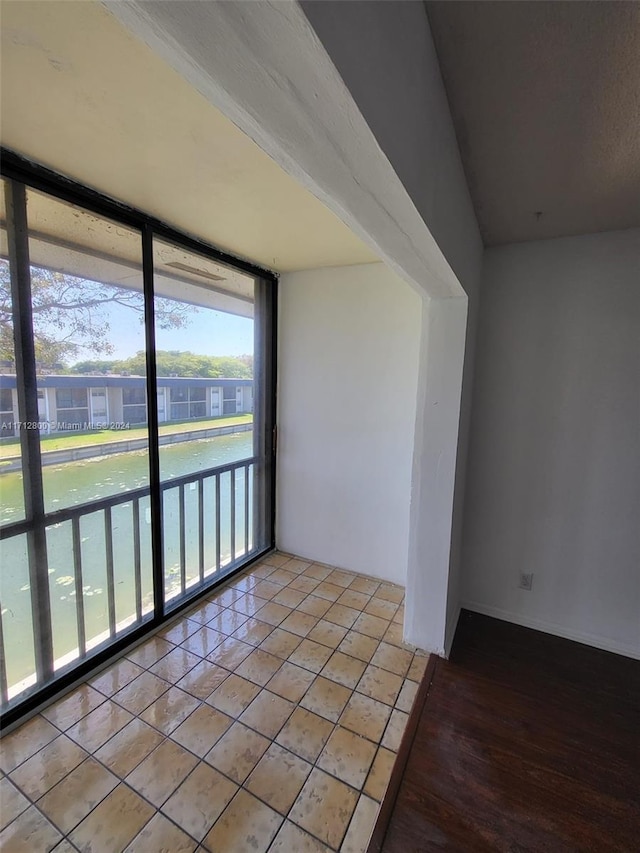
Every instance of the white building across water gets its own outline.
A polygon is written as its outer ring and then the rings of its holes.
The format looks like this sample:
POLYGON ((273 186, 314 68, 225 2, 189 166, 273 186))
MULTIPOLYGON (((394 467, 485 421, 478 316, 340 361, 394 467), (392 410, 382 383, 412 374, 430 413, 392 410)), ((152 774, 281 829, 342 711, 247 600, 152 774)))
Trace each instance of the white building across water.
MULTIPOLYGON (((115 428, 147 422, 146 379, 141 376, 89 376, 47 375, 38 378, 38 408, 42 431, 58 432, 69 430, 115 428)), ((253 379, 223 378, 158 377, 157 391, 158 417, 160 423, 244 414, 253 412, 253 379)), ((0 375, 0 419, 3 438, 18 434, 18 409, 16 375, 0 375)))

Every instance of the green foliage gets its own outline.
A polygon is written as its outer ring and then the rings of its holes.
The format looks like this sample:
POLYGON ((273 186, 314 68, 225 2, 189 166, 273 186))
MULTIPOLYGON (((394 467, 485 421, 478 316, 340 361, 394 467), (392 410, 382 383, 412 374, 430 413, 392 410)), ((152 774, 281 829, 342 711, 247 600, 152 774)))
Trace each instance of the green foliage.
POLYGON ((112 360, 86 360, 74 364, 72 368, 66 368, 64 372, 66 373, 81 374, 97 374, 113 372, 113 364, 116 363, 112 360))
MULTIPOLYGON (((204 356, 188 352, 159 350, 156 355, 158 376, 200 377, 211 378, 253 378, 253 358, 249 354, 237 357, 227 356, 204 356)), ((74 373, 107 373, 143 375, 146 371, 145 351, 138 351, 136 355, 127 359, 108 361, 84 361, 73 366, 70 371, 74 373)))

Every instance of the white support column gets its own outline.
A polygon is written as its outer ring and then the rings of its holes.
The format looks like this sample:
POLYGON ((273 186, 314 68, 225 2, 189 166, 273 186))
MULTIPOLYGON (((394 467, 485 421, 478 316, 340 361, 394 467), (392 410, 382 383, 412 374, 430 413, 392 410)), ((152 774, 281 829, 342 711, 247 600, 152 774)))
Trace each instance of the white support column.
MULTIPOLYGON (((447 607, 453 500, 467 312, 467 301, 466 297, 451 299, 424 299, 413 466, 404 634, 406 641, 442 656, 446 653, 447 607)), ((457 620, 457 607, 453 617, 457 620)))

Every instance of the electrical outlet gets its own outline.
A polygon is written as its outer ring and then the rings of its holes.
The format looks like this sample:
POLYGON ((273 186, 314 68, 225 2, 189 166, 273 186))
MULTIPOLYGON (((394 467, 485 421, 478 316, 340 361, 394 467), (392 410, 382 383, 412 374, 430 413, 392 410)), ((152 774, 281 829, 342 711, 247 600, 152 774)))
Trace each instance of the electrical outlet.
POLYGON ((521 572, 520 575, 519 587, 525 590, 530 591, 532 590, 533 578, 533 573, 525 573, 521 572))

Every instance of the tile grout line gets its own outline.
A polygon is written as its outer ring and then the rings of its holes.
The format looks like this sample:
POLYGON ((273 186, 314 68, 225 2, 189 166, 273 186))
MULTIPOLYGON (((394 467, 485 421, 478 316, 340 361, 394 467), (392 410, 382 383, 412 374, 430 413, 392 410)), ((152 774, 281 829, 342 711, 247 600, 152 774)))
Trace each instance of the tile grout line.
MULTIPOLYGON (((199 761, 181 781, 167 796, 158 807, 145 797, 143 793, 135 788, 124 778, 120 777, 116 774, 98 758, 93 754, 89 753, 84 760, 80 764, 73 768, 55 784, 58 784, 70 775, 70 774, 84 763, 90 758, 92 758, 103 767, 118 780, 118 784, 104 795, 89 811, 86 815, 85 815, 65 834, 61 828, 50 818, 42 811, 38 805, 38 801, 35 801, 28 797, 27 798, 30 804, 34 806, 42 816, 58 830, 62 833, 64 838, 71 841, 69 837, 73 831, 97 809, 121 784, 125 785, 128 789, 149 804, 154 810, 154 814, 140 830, 128 843, 132 843, 136 836, 142 832, 146 825, 152 820, 156 813, 160 812, 165 817, 171 820, 167 814, 161 809, 181 786, 186 783, 189 778, 196 770, 200 763, 204 763, 222 775, 226 779, 238 787, 232 798, 227 805, 225 809, 229 806, 239 791, 244 790, 256 799, 283 818, 280 827, 285 820, 289 820, 293 823, 296 823, 289 816, 295 802, 290 806, 284 817, 281 812, 264 800, 257 794, 245 787, 245 783, 268 749, 265 750, 256 763, 247 774, 241 783, 238 782, 223 771, 213 765, 209 764, 204 756, 199 756, 181 744, 177 744, 182 748, 199 761)), ((375 754, 365 776, 363 783, 362 788, 357 788, 329 771, 321 767, 317 763, 329 739, 338 728, 343 728, 338 723, 334 723, 331 734, 327 738, 317 757, 313 762, 309 762, 308 759, 302 759, 310 765, 311 769, 299 791, 301 791, 313 769, 317 769, 325 773, 350 788, 357 796, 359 801, 360 796, 367 796, 379 805, 380 801, 373 797, 364 793, 364 788, 372 765, 375 760, 375 754)), ((301 756, 278 743, 275 739, 286 724, 294 710, 285 720, 273 739, 267 738, 271 745, 275 744, 287 752, 301 759, 301 756)), ((159 744, 133 768, 128 772, 131 773, 137 767, 167 740, 171 739, 170 735, 165 735, 164 740, 159 744)), ((198 844, 202 844, 204 839, 199 841, 182 827, 172 820, 175 825, 184 832, 198 844)), ((213 828, 217 822, 224 814, 224 810, 205 833, 205 837, 213 828)), ((212 745, 211 749, 220 741, 226 732, 223 732, 212 745)), ((345 838, 355 811, 354 807, 354 812, 351 816, 349 823, 345 829, 345 838)), ((43 798, 49 791, 53 789, 54 785, 40 796, 38 800, 43 798)), ((376 755, 381 744, 374 744, 376 747, 376 755)), ((300 826, 300 828, 307 832, 309 831, 300 826)), ((237 718, 234 722, 239 722, 237 718)), ((16 785, 21 792, 23 791, 16 785)), ((367 742, 373 743, 371 740, 367 742)), ((360 737, 363 736, 355 734, 360 737)), ((297 822, 295 825, 298 826, 297 822)), ((316 839, 320 841, 321 839, 316 839)))
MULTIPOLYGON (((338 570, 328 568, 329 570, 322 580, 315 578, 313 579, 318 581, 313 589, 308 592, 295 606, 285 605, 273 600, 289 588, 290 584, 295 582, 299 578, 303 576, 305 572, 315 564, 308 565, 297 573, 292 573, 296 576, 292 578, 284 585, 280 584, 279 581, 272 581, 273 585, 278 584, 281 588, 278 592, 274 593, 270 598, 264 599, 258 594, 252 593, 252 590, 266 579, 280 570, 286 568, 286 561, 272 570, 265 576, 253 575, 250 569, 248 574, 240 578, 236 583, 239 584, 245 582, 246 589, 242 589, 232 584, 224 589, 213 598, 205 599, 208 603, 218 603, 219 599, 229 590, 232 589, 238 593, 237 597, 231 600, 231 603, 226 605, 217 604, 221 609, 218 615, 205 622, 200 622, 189 618, 189 614, 182 614, 176 618, 176 620, 163 628, 162 632, 158 632, 152 637, 159 637, 171 647, 152 662, 145 665, 140 663, 136 660, 124 656, 117 661, 112 662, 111 666, 116 665, 122 660, 126 660, 140 667, 141 672, 136 675, 125 684, 109 696, 103 693, 99 688, 93 687, 87 680, 83 686, 89 686, 99 694, 102 698, 101 702, 85 714, 81 716, 64 729, 58 724, 53 722, 42 715, 42 719, 46 720, 59 733, 48 743, 51 743, 58 739, 60 735, 64 735, 72 742, 77 744, 73 737, 67 734, 70 729, 90 714, 104 705, 107 701, 112 702, 118 707, 123 709, 128 713, 132 714, 131 719, 123 726, 118 731, 113 733, 104 743, 99 745, 93 752, 89 752, 80 744, 77 745, 86 752, 86 758, 73 768, 46 791, 35 802, 30 796, 25 795, 26 801, 31 805, 35 806, 39 814, 43 815, 48 822, 49 820, 36 803, 47 793, 71 774, 76 769, 84 763, 90 757, 117 779, 116 790, 120 784, 126 785, 127 789, 139 796, 154 809, 154 814, 150 820, 160 811, 163 806, 187 780, 199 765, 203 763, 215 770, 238 787, 232 798, 225 808, 207 831, 202 841, 198 842, 193 836, 188 833, 186 834, 197 844, 203 845, 204 839, 224 813, 239 791, 243 790, 250 794, 281 817, 281 820, 269 846, 271 847, 285 820, 291 820, 289 816, 293 807, 297 800, 297 796, 289 808, 286 814, 282 818, 282 813, 275 809, 247 788, 246 789, 245 784, 272 744, 276 745, 292 755, 299 757, 295 752, 277 743, 276 739, 285 727, 296 709, 300 708, 319 717, 330 724, 332 728, 313 762, 309 762, 308 759, 303 759, 310 767, 309 773, 306 777, 307 780, 315 768, 320 772, 326 773, 329 777, 346 786, 355 793, 356 797, 355 807, 345 827, 344 833, 341 839, 340 843, 342 843, 351 826, 359 802, 362 796, 366 796, 371 800, 377 804, 379 809, 380 801, 368 794, 364 791, 373 766, 383 746, 382 742, 391 723, 391 720, 394 710, 398 710, 402 713, 406 713, 397 707, 397 703, 404 687, 407 682, 416 683, 413 679, 409 678, 409 673, 417 655, 415 649, 411 650, 406 648, 403 648, 404 644, 400 645, 385 639, 385 637, 392 625, 401 623, 394 621, 396 615, 401 606, 403 606, 403 601, 390 603, 396 605, 393 613, 380 616, 373 614, 367 614, 365 608, 370 605, 372 599, 376 598, 375 594, 382 584, 380 581, 371 581, 379 584, 373 592, 369 594, 357 592, 367 598, 366 603, 362 603, 360 607, 354 607, 353 604, 344 604, 337 601, 351 586, 355 582, 362 579, 369 579, 364 576, 345 572, 344 575, 350 575, 351 579, 348 586, 334 585, 339 587, 343 590, 336 598, 330 599, 326 599, 319 595, 313 596, 328 603, 328 607, 322 615, 312 614, 308 614, 303 610, 299 610, 300 605, 309 599, 309 597, 314 595, 314 591, 320 584, 325 582, 330 583, 329 577, 333 572, 338 570), (215 663, 215 658, 211 659, 210 655, 215 656, 215 650, 229 638, 238 642, 247 642, 241 637, 235 637, 232 635, 241 629, 241 625, 229 634, 226 630, 219 633, 225 637, 207 656, 203 657, 198 653, 186 648, 183 644, 188 642, 188 637, 184 638, 181 643, 176 643, 164 637, 160 636, 161 633, 166 633, 172 628, 179 624, 185 619, 195 625, 193 634, 210 625, 215 619, 224 614, 225 610, 227 613, 240 614, 244 619, 243 625, 250 619, 263 625, 269 627, 269 631, 265 637, 256 645, 252 642, 247 643, 253 648, 246 657, 248 658, 255 651, 259 649, 265 653, 270 655, 279 661, 279 665, 276 670, 272 673, 264 684, 255 681, 248 677, 246 679, 250 683, 254 685, 258 688, 258 692, 254 698, 240 711, 236 714, 226 714, 226 712, 222 712, 213 705, 208 702, 213 693, 204 699, 192 694, 187 690, 177 687, 179 681, 186 677, 193 669, 205 660, 209 663, 216 665, 227 672, 227 674, 219 685, 217 685, 213 692, 225 683, 229 675, 236 673, 237 677, 245 679, 244 675, 237 675, 237 671, 241 666, 244 661, 240 661, 232 671, 225 667, 215 663), (157 749, 168 740, 170 740, 195 758, 198 762, 185 777, 167 797, 159 807, 154 806, 154 804, 149 802, 140 792, 135 790, 132 785, 123 778, 116 774, 105 764, 100 759, 95 757, 95 752, 97 752, 114 738, 134 720, 140 720, 150 726, 162 736, 163 740, 149 753, 145 756, 133 767, 128 770, 127 777, 138 767, 157 749), (314 677, 309 684, 304 693, 297 702, 292 702, 292 707, 290 711, 280 724, 278 730, 274 733, 273 737, 266 735, 250 726, 244 721, 240 720, 240 718, 250 706, 254 700, 259 698, 263 691, 269 692, 279 696, 275 691, 269 689, 268 685, 273 678, 281 671, 285 663, 293 663, 290 658, 306 638, 330 651, 329 657, 324 662, 319 670, 311 669, 307 666, 298 663, 294 664, 314 677), (237 721, 267 740, 269 745, 249 771, 240 785, 228 776, 222 771, 207 762, 205 757, 225 735, 237 721), (358 788, 331 772, 319 766, 318 762, 324 752, 326 745, 335 732, 340 729, 349 732, 356 737, 360 738, 370 744, 375 748, 371 762, 368 764, 361 787, 358 788), (367 696, 359 691, 358 688, 369 666, 377 667, 377 664, 370 663, 379 649, 382 642, 394 649, 406 652, 411 655, 405 674, 401 675, 393 670, 380 666, 377 668, 385 673, 389 673, 401 679, 401 683, 392 704, 382 699, 378 699, 374 696, 367 696), (172 735, 182 724, 186 723, 189 719, 197 710, 205 706, 224 714, 232 720, 230 726, 218 737, 213 742, 204 756, 198 755, 178 741, 173 740, 172 735), (356 693, 380 704, 390 709, 388 718, 380 738, 376 740, 356 732, 341 724, 340 720, 346 706, 351 700, 356 693), (198 703, 196 707, 169 733, 157 728, 152 724, 147 723, 141 716, 147 709, 168 692, 172 687, 181 690, 187 695, 198 703), (342 706, 341 711, 339 712, 337 720, 330 719, 322 714, 315 711, 311 711, 300 704, 301 702, 318 681, 321 677, 333 684, 349 691, 349 697, 342 706), (162 694, 146 706, 135 713, 130 712, 125 706, 120 704, 117 700, 113 698, 117 693, 124 689, 144 673, 148 673, 153 675, 167 685, 162 694), (366 634, 362 634, 362 636, 372 640, 376 643, 374 650, 368 660, 363 660, 347 653, 343 651, 339 648, 346 637, 349 633, 361 633, 354 630, 353 625, 357 622, 361 615, 370 615, 387 623, 383 634, 379 637, 366 634), (284 658, 279 655, 273 655, 273 653, 261 648, 262 644, 278 629, 284 631, 288 630, 280 627, 285 620, 294 613, 305 613, 305 615, 311 615, 315 621, 312 627, 303 635, 298 634, 290 631, 288 632, 299 639, 298 645, 284 658), (346 685, 339 681, 335 681, 323 672, 332 656, 339 651, 347 657, 357 660, 359 664, 363 664, 364 668, 355 685, 353 686, 346 685), (172 680, 167 680, 166 678, 151 671, 153 667, 177 649, 181 649, 183 652, 191 654, 199 658, 198 662, 194 664, 172 680), (338 642, 333 644, 309 638, 309 634, 312 633, 321 621, 337 626, 345 632, 338 642), (334 622, 331 618, 325 618, 328 611, 336 604, 340 604, 340 606, 347 607, 353 610, 357 610, 358 614, 349 627, 338 622, 334 622), (259 619, 259 611, 272 602, 286 608, 290 611, 277 624, 267 623, 259 619), (254 598, 259 598, 265 603, 252 613, 244 613, 240 610, 234 609, 234 604, 245 595, 253 595, 254 598), (245 581, 251 577, 258 577, 259 579, 256 583, 249 586, 245 581)), ((97 803, 94 806, 70 832, 76 829, 78 825, 84 821, 112 792, 110 791, 97 803)), ((46 744, 12 768, 11 773, 31 758, 36 755, 50 744, 46 744)), ((177 823, 166 816, 168 819, 182 831, 185 832, 184 828, 179 826, 177 823)), ((18 791, 24 793, 18 784, 11 779, 11 783, 15 785, 18 791)), ((395 754, 397 751, 385 746, 384 748, 395 754)), ((299 827, 313 837, 317 838, 311 833, 303 827, 299 827)), ((137 835, 144 830, 144 825, 130 842, 134 840, 137 835)), ((199 608, 206 607, 206 604, 198 603, 199 608)), ((141 646, 137 646, 132 653, 133 655, 141 646)), ((100 673, 97 673, 91 680, 99 677, 100 673)), ((64 838, 68 838, 69 833, 63 833, 64 838)), ((301 592, 294 587, 290 587, 298 593, 301 592)), ((300 792, 304 787, 306 781, 301 785, 300 792)), ((399 589, 396 585, 390 585, 395 589, 399 589)), ((379 598, 380 601, 387 601, 388 599, 379 598)), ((318 841, 324 844, 325 842, 318 838, 318 841)), ((298 826, 295 821, 291 821, 294 825, 298 826)), ((63 698, 58 701, 64 701, 64 696, 63 698)))
MULTIPOLYGON (((53 785, 39 797, 35 800, 25 793, 23 789, 7 774, 7 776, 10 780, 25 797, 32 806, 35 806, 39 813, 62 833, 64 838, 70 840, 68 837, 81 823, 91 815, 100 804, 104 802, 108 796, 122 784, 123 784, 131 791, 148 803, 154 809, 154 813, 161 812, 163 816, 168 817, 162 810, 162 808, 174 794, 187 780, 193 773, 201 762, 204 762, 208 766, 215 770, 231 782, 238 787, 238 791, 243 789, 272 810, 281 815, 283 814, 276 809, 275 809, 256 794, 245 787, 245 783, 257 765, 268 749, 268 747, 249 772, 245 778, 240 784, 221 770, 207 762, 205 756, 199 756, 187 747, 171 738, 171 733, 167 734, 156 728, 150 723, 151 727, 160 734, 162 734, 164 739, 146 756, 141 759, 134 767, 129 770, 128 776, 154 752, 164 743, 168 740, 170 740, 175 743, 199 761, 197 763, 171 793, 167 795, 166 799, 162 801, 161 805, 156 806, 150 801, 138 790, 133 787, 130 783, 126 781, 127 777, 121 777, 114 773, 109 766, 104 763, 100 758, 96 757, 95 753, 104 746, 112 739, 116 737, 125 727, 135 719, 141 719, 137 713, 128 723, 112 735, 93 752, 88 752, 79 744, 66 734, 66 730, 62 730, 54 723, 48 720, 47 721, 53 726, 58 729, 59 734, 47 744, 40 748, 43 749, 51 743, 58 739, 60 735, 64 735, 68 737, 68 739, 75 743, 87 753, 86 757, 77 765, 71 769, 53 785), (38 802, 58 784, 68 777, 72 773, 88 760, 90 757, 118 780, 117 785, 110 791, 106 793, 104 797, 95 804, 86 815, 65 834, 58 825, 53 822, 38 806, 38 802)), ((373 741, 365 736, 364 736, 345 727, 340 725, 339 721, 333 721, 321 715, 316 715, 332 724, 333 728, 331 732, 328 736, 316 759, 312 762, 309 762, 308 759, 302 759, 309 763, 312 769, 309 774, 309 776, 313 769, 317 769, 325 773, 348 787, 355 792, 359 799, 360 796, 367 796, 379 805, 380 801, 373 797, 364 793, 364 787, 368 778, 368 776, 378 751, 382 745, 382 739, 379 741, 373 741), (321 756, 328 741, 336 730, 341 728, 352 733, 375 746, 376 750, 371 763, 368 768, 361 788, 357 788, 329 771, 321 767, 317 763, 321 756)), ((275 744, 300 759, 303 756, 299 756, 294 752, 281 744, 277 743, 276 739, 289 720, 296 708, 303 707, 299 705, 299 703, 294 703, 295 707, 291 711, 282 724, 272 739, 261 732, 253 728, 240 720, 240 717, 246 708, 242 711, 241 711, 239 716, 234 718, 227 714, 234 722, 239 722, 259 735, 270 741, 270 744, 275 744)), ((199 700, 200 702, 197 708, 194 708, 190 713, 179 725, 185 722, 193 715, 197 709, 203 705, 208 704, 203 700, 199 700)), ((216 739, 207 753, 222 739, 228 730, 232 727, 233 723, 232 722, 231 726, 216 739)), ((73 723, 67 728, 70 728, 78 722, 85 718, 91 711, 88 712, 73 723)), ((290 820, 289 815, 293 805, 292 805, 282 820, 290 820)), ((189 836, 189 833, 182 827, 175 823, 175 825, 189 836)), ((345 831, 345 837, 353 817, 353 813, 345 831)), ((313 686, 318 676, 316 673, 316 679, 310 684, 309 689, 313 686)), ((95 710, 105 703, 103 702, 91 710, 95 710)), ((211 830, 219 818, 218 818, 209 829, 206 834, 211 830)), ((200 844, 203 842, 198 842, 196 838, 190 835, 196 843, 200 844)), ((355 689, 351 689, 351 694, 356 693, 355 689)), ((267 688, 265 686, 261 688, 261 692, 267 688)), ((105 697, 105 701, 109 701, 109 697, 105 697)), ((232 800, 236 797, 237 791, 236 791, 232 800)), ((11 821, 6 825, 8 826, 14 821, 11 821)), ((19 768, 18 767, 22 765, 18 765, 14 770, 19 768)), ((224 810, 223 811, 219 817, 222 817, 224 810)), ((141 833, 144 828, 144 825, 140 831, 141 833)), ((292 819, 291 823, 296 823, 292 819)), ((142 713, 146 708, 139 712, 142 713)), ((33 754, 36 755, 40 750, 33 754)), ((30 759, 27 758, 23 763, 30 759)), ((395 750, 389 750, 395 753, 395 750)), ((258 698, 259 694, 254 698, 258 698)), ((304 708, 303 708, 303 710, 309 710, 304 708)), ((227 806, 232 802, 230 801, 227 806)), ((177 729, 180 726, 176 726, 177 729)), ((132 842, 135 839, 131 839, 132 842)), ((320 841, 322 839, 316 839, 320 841)), ((17 819, 18 815, 14 820, 17 819)), ((303 783, 303 788, 305 783, 303 783)), ((316 712, 309 712, 312 713, 316 712)))

